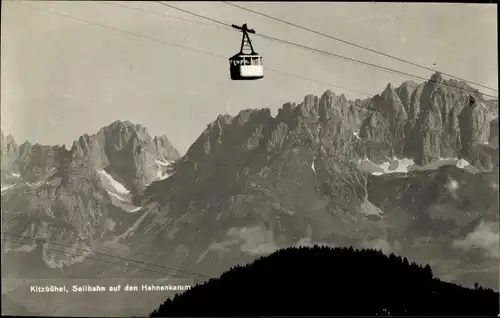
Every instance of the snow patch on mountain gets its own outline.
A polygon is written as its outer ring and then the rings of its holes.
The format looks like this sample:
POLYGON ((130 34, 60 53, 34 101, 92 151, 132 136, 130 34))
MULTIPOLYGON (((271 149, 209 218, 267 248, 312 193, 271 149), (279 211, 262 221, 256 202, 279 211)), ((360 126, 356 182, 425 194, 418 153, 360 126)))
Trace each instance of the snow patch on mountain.
POLYGON ((121 183, 116 180, 109 174, 103 170, 98 170, 99 177, 105 189, 110 196, 112 204, 117 207, 127 212, 132 213, 141 210, 141 208, 136 206, 131 203, 130 191, 124 187, 121 183))
MULTIPOLYGON (((11 182, 13 181, 14 183, 15 184, 11 184, 3 183, 1 186, 1 192, 7 191, 7 190, 11 189, 17 185, 15 182, 15 180, 10 180, 11 182)), ((19 179, 20 178, 21 178, 20 174, 18 173, 9 173, 14 177, 19 179)))
POLYGON ((167 172, 168 173, 163 173, 163 171, 162 169, 158 169, 156 173, 156 177, 153 181, 153 182, 156 181, 164 180, 170 177, 172 175, 167 172))
POLYGON ((9 184, 7 185, 2 185, 1 188, 1 192, 7 191, 8 190, 14 187, 14 185, 9 184))
POLYGON ((170 177, 172 175, 168 173, 165 173, 164 175, 159 178, 159 180, 164 180, 170 177))
POLYGON ((390 173, 407 173, 413 171, 423 171, 436 170, 444 166, 450 166, 452 165, 469 172, 473 174, 479 173, 481 171, 463 159, 453 158, 440 158, 433 162, 423 166, 416 165, 412 159, 404 158, 400 159, 396 158, 389 159, 389 160, 380 164, 374 163, 367 158, 362 160, 358 160, 357 165, 358 169, 363 172, 370 173, 373 175, 382 175, 390 173))
POLYGON ((391 160, 384 162, 380 164, 373 163, 372 161, 367 158, 360 160, 358 160, 357 165, 358 169, 363 172, 369 173, 373 175, 381 175, 389 173, 408 173, 408 166, 414 165, 414 160, 405 158, 403 159, 398 159, 394 158, 391 160))
POLYGON ((44 179, 46 180, 41 180, 34 183, 26 182, 24 183, 30 187, 34 188, 42 185, 43 184, 49 184, 48 179, 44 179))
POLYGON ((106 171, 102 170, 98 170, 99 176, 102 183, 106 190, 109 191, 119 194, 129 194, 130 192, 126 187, 116 180, 109 174, 106 171))
POLYGON ((159 160, 155 160, 155 162, 159 165, 164 166, 168 166, 172 163, 170 161, 166 160, 161 161, 159 160))
POLYGON ((448 166, 453 165, 459 168, 467 171, 473 174, 480 172, 481 171, 470 164, 470 163, 463 159, 453 158, 439 158, 439 159, 427 165, 421 167, 419 166, 414 166, 410 167, 412 172, 413 171, 436 170, 444 166, 448 166))
POLYGON ((164 169, 166 168, 168 169, 172 167, 173 161, 171 161, 163 159, 164 160, 155 160, 156 164, 158 165, 158 169, 156 175, 156 180, 152 180, 155 181, 164 180, 168 178, 173 175, 173 173, 165 172, 164 174, 164 169))
POLYGON ((136 212, 140 210, 142 208, 134 206, 129 200, 122 197, 112 192, 107 191, 111 198, 112 204, 117 207, 128 212, 136 212))

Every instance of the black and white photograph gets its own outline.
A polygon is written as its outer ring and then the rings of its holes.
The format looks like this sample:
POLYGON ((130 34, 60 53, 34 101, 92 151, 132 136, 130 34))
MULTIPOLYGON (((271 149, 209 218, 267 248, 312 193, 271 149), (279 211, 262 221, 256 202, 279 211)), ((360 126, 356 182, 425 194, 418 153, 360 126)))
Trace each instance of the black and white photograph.
POLYGON ((492 3, 253 1, 45 1, 1 0, 1 314, 5 316, 100 317, 413 316, 498 316, 500 300, 498 69, 498 4, 492 3))

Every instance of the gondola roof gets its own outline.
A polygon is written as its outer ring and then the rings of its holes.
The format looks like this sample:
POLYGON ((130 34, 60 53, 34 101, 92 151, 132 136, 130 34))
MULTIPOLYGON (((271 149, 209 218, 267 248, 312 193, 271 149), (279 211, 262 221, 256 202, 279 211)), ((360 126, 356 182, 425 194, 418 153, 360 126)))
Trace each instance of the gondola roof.
POLYGON ((229 58, 229 60, 234 60, 241 59, 243 57, 252 57, 259 56, 261 55, 255 52, 245 54, 245 53, 240 52, 236 54, 229 58))

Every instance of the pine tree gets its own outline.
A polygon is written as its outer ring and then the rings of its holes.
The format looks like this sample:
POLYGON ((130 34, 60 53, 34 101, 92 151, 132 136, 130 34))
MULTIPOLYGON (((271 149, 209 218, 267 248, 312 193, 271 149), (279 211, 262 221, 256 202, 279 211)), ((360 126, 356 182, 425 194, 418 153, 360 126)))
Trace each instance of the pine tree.
POLYGON ((433 273, 431 268, 429 264, 426 264, 424 268, 424 272, 427 277, 431 278, 433 277, 433 273))

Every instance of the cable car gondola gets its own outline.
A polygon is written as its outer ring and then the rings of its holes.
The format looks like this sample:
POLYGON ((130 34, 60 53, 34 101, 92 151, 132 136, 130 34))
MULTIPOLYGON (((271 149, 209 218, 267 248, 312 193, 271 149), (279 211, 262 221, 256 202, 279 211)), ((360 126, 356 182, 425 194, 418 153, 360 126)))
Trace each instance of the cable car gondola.
POLYGON ((263 78, 263 74, 262 57, 257 53, 254 50, 248 33, 255 33, 253 29, 248 29, 246 23, 241 27, 232 24, 232 27, 242 31, 243 35, 241 45, 240 52, 230 58, 229 57, 230 67, 231 80, 254 80, 263 78), (245 53, 243 49, 248 49, 251 51, 245 53))

